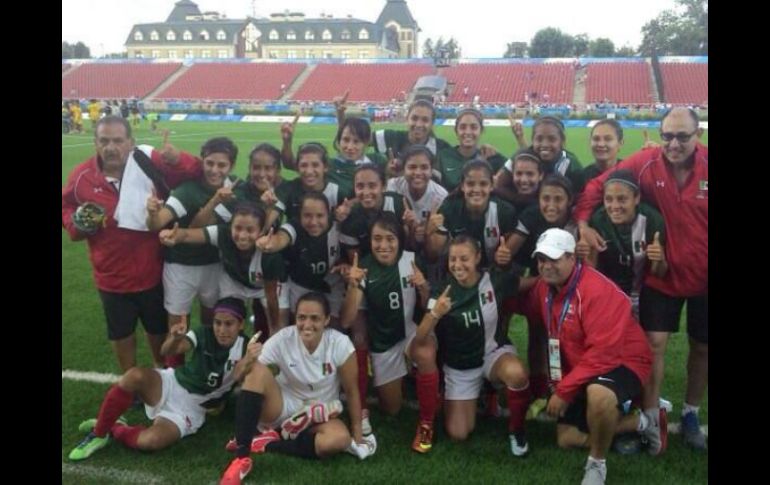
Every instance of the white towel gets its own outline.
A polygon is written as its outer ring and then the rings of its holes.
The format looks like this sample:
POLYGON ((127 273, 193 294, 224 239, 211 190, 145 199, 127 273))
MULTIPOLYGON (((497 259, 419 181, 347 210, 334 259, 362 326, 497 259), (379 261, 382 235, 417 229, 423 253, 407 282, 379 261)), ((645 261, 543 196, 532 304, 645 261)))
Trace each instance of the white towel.
MULTIPOLYGON (((132 151, 129 157, 121 179, 118 204, 115 211, 114 218, 118 223, 118 227, 134 230, 149 232, 146 222, 147 213, 146 206, 146 200, 151 195, 154 188, 153 182, 145 173, 136 161, 132 151)), ((140 145, 136 146, 150 158, 153 150, 151 145, 140 145)))

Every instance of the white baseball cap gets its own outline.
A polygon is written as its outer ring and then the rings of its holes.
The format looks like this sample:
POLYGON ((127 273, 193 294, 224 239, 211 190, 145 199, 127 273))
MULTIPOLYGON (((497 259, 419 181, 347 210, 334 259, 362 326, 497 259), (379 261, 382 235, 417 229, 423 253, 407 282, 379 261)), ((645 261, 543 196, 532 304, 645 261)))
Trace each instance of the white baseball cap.
POLYGON ((542 233, 537 242, 535 251, 531 254, 533 258, 538 252, 544 255, 551 259, 558 259, 565 253, 574 253, 576 244, 574 237, 568 232, 562 229, 556 228, 551 228, 542 233))

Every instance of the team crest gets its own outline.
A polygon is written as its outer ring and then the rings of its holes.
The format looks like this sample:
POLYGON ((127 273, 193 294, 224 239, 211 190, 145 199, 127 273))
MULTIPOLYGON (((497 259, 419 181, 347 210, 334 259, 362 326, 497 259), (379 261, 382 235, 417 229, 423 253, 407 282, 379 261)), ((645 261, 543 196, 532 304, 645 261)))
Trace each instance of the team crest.
POLYGON ((401 279, 402 289, 406 289, 414 286, 409 280, 408 277, 402 277, 401 279))
POLYGON ((498 238, 498 229, 495 225, 495 227, 489 227, 485 229, 485 233, 487 238, 492 237, 498 238))
POLYGON ((331 375, 333 372, 333 368, 331 364, 332 363, 326 362, 322 364, 322 375, 326 376, 327 375, 331 375))
POLYGON ((253 271, 249 273, 249 276, 250 282, 254 283, 262 281, 264 275, 260 272, 253 271))
POLYGON ((480 297, 482 305, 484 305, 488 303, 494 303, 494 292, 491 290, 481 294, 480 297))

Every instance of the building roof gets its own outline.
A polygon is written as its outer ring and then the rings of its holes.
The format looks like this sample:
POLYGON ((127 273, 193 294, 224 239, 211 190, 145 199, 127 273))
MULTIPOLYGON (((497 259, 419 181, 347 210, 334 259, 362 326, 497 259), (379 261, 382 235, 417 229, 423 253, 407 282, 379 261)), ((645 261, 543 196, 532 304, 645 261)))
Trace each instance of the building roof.
POLYGON ((403 28, 410 28, 417 29, 419 28, 407 5, 405 0, 388 0, 376 22, 379 25, 384 26, 387 22, 392 20, 399 24, 403 28))
POLYGON ((191 44, 231 45, 235 42, 235 38, 248 21, 244 19, 227 19, 223 20, 189 21, 160 22, 134 25, 130 32, 125 45, 145 45, 149 46, 156 45, 160 46, 167 45, 171 42, 175 44, 183 44, 187 42, 191 44), (173 31, 176 37, 174 41, 166 41, 166 36, 169 31, 173 31), (192 40, 183 40, 183 33, 188 30, 192 35, 192 40), (159 40, 151 40, 150 35, 152 31, 158 31, 159 40), (217 34, 220 30, 225 32, 225 40, 217 40, 217 34), (141 41, 134 40, 135 32, 141 32, 143 37, 141 41), (201 39, 201 34, 204 30, 208 32, 208 40, 201 39))
POLYGON ((166 21, 166 22, 183 21, 190 15, 202 15, 197 5, 189 0, 181 0, 177 2, 176 1, 175 6, 166 21))

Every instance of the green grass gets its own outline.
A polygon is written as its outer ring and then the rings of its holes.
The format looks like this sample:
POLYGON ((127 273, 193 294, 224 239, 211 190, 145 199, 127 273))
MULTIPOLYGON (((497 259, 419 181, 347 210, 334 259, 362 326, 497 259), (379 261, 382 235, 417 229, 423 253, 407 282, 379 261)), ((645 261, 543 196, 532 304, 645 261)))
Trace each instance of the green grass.
MULTIPOLYGON (((492 419, 479 418, 476 429, 467 443, 450 443, 439 424, 434 449, 428 456, 417 455, 409 449, 417 418, 416 411, 405 408, 397 417, 384 417, 373 408, 372 419, 379 446, 377 454, 362 462, 347 454, 318 463, 277 455, 255 456, 255 467, 246 483, 433 483, 454 479, 475 483, 528 483, 549 484, 578 483, 587 451, 564 451, 556 448, 554 424, 531 423, 529 432, 532 454, 524 460, 513 459, 509 452, 504 418, 492 419)), ((70 463, 66 456, 83 436, 76 429, 80 421, 96 415, 107 385, 62 380, 62 483, 121 483, 120 479, 90 478, 82 473, 74 473, 72 466, 85 470, 100 468, 132 471, 151 475, 165 483, 216 483, 230 458, 223 448, 234 427, 234 407, 232 399, 222 416, 211 418, 198 433, 159 453, 141 453, 113 444, 82 463, 70 463)), ((86 243, 72 243, 62 230, 62 369, 120 373, 108 342, 102 308, 93 282, 86 243)), ((638 484, 656 483, 677 484, 707 483, 708 455, 694 453, 683 447, 680 436, 672 434, 668 452, 662 457, 609 455, 609 483, 638 484)), ((257 142, 267 141, 279 146, 278 126, 274 124, 167 122, 160 124, 172 131, 171 140, 177 147, 195 153, 207 138, 222 135, 230 136, 241 149, 235 172, 240 177, 245 175, 248 152, 257 142)), ((686 375, 687 339, 683 320, 680 333, 672 336, 667 356, 667 372, 662 395, 675 403, 674 417, 681 411, 686 375)), ((74 166, 89 157, 94 152, 91 135, 62 135, 62 185, 74 166)), ((320 140, 330 148, 335 129, 328 125, 298 125, 295 144, 320 140)), ((584 166, 591 163, 587 129, 569 129, 567 148, 578 155, 584 166)), ((489 127, 482 141, 493 144, 503 155, 510 155, 515 146, 509 128, 489 127)), ((526 348, 526 333, 524 321, 518 316, 511 327, 511 336, 523 355, 526 348)), ((626 142, 620 157, 626 157, 642 144, 641 130, 626 130, 626 142)), ((145 124, 135 134, 138 143, 159 144, 161 136, 150 133, 145 124)), ((151 361, 144 338, 139 336, 138 359, 141 365, 149 365, 151 361)), ((456 143, 451 127, 439 127, 436 134, 451 143, 456 143)), ((130 423, 147 423, 143 414, 132 410, 128 415, 130 423)), ((708 400, 706 396, 701 409, 702 423, 708 423, 708 400)))

